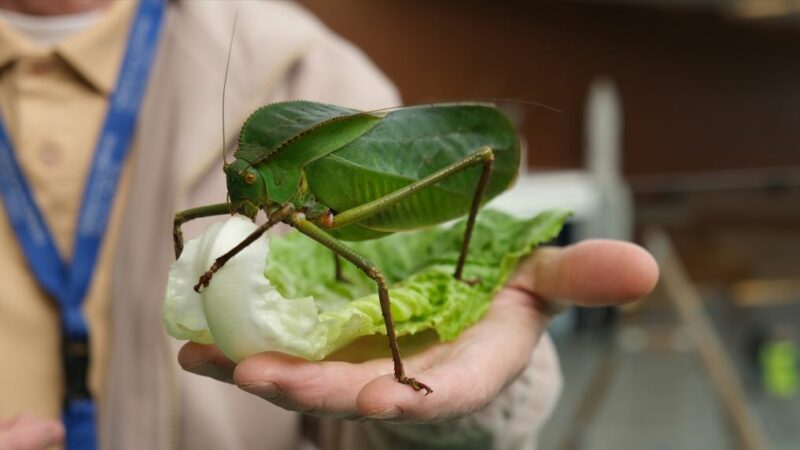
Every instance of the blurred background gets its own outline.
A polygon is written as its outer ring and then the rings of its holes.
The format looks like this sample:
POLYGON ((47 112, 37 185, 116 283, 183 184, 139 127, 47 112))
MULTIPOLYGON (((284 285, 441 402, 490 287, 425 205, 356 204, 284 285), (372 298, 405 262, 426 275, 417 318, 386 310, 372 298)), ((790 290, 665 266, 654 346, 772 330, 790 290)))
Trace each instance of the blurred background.
POLYGON ((399 87, 407 104, 454 100, 498 100, 519 127, 527 153, 526 169, 515 190, 494 201, 496 206, 524 216, 548 207, 571 208, 576 214, 561 243, 594 236, 632 239, 649 248, 659 260, 663 276, 653 296, 621 310, 573 310, 557 318, 551 329, 561 357, 565 383, 563 399, 543 433, 542 449, 800 449, 800 16, 800 2, 792 0, 725 0, 533 1, 525 2, 300 0, 334 30, 363 49, 399 87))

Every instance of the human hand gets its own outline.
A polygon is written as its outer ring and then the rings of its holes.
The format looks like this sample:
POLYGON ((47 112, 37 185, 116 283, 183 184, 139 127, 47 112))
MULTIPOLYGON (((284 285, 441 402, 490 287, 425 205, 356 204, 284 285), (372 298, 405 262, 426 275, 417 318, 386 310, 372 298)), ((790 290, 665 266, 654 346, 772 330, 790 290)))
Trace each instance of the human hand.
MULTIPOLYGON (((216 346, 186 343, 179 353, 179 363, 188 371, 235 384, 242 389, 287 409, 318 415, 353 418, 366 417, 414 422, 442 420, 464 416, 483 407, 527 367, 533 349, 557 306, 554 300, 569 299, 570 303, 585 306, 615 305, 630 302, 650 292, 658 279, 658 268, 652 257, 639 246, 618 241, 592 240, 564 248, 542 248, 523 261, 504 289, 498 293, 485 317, 452 342, 434 344, 404 358, 406 373, 433 387, 434 394, 426 396, 394 381, 391 358, 384 357, 358 362, 336 360, 313 362, 274 352, 265 352, 248 358, 237 365, 224 356, 216 346)), ((355 352, 337 355, 347 360, 355 352)), ((409 347, 401 341, 401 348, 408 354, 409 347)))
POLYGON ((0 420, 0 450, 42 450, 51 446, 62 444, 64 437, 64 429, 62 423, 56 420, 36 418, 28 414, 24 414, 10 419, 0 420))

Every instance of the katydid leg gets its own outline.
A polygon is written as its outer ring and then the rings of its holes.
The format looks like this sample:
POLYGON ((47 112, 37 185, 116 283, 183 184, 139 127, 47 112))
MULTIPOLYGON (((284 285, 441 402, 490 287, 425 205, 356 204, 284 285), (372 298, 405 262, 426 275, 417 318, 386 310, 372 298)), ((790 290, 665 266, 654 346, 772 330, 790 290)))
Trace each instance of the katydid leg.
POLYGON ((477 214, 485 191, 492 172, 494 161, 494 154, 490 148, 484 147, 475 154, 483 164, 483 169, 475 191, 471 206, 461 247, 459 258, 454 275, 455 279, 462 280, 463 268, 465 264, 474 227, 477 214))
POLYGON ((349 281, 343 276, 342 269, 341 258, 337 253, 332 253, 334 262, 334 271, 336 280, 343 283, 347 283, 349 281))
POLYGON ((183 250, 183 234, 181 228, 183 224, 194 219, 218 215, 229 214, 231 211, 228 203, 218 203, 185 210, 175 214, 173 225, 173 236, 176 259, 180 256, 183 250))
POLYGON ((199 293, 202 288, 208 286, 212 278, 214 273, 224 266, 228 261, 241 251, 254 242, 270 228, 284 220, 295 210, 291 204, 282 206, 282 207, 271 214, 267 222, 260 226, 243 240, 229 251, 217 258, 210 268, 201 276, 198 282, 194 287, 194 290, 199 293))
POLYGON ((427 395, 434 391, 422 382, 406 376, 400 353, 393 321, 387 283, 384 276, 377 266, 366 258, 360 255, 305 218, 302 213, 295 213, 286 221, 303 234, 320 243, 338 255, 352 263, 360 269, 376 283, 378 288, 378 295, 382 313, 386 328, 394 365, 394 376, 398 382, 409 385, 416 390, 425 390, 427 395))

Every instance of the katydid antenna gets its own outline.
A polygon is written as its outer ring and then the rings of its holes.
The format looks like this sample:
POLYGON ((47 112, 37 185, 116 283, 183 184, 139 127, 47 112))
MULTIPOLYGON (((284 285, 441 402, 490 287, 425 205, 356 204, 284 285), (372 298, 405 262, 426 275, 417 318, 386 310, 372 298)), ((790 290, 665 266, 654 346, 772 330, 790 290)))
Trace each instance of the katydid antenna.
POLYGON ((226 90, 233 44, 238 21, 239 10, 237 9, 235 12, 234 20, 228 51, 226 66, 223 84, 222 101, 222 151, 223 169, 228 165, 225 158, 226 139, 225 128, 225 104, 226 90))

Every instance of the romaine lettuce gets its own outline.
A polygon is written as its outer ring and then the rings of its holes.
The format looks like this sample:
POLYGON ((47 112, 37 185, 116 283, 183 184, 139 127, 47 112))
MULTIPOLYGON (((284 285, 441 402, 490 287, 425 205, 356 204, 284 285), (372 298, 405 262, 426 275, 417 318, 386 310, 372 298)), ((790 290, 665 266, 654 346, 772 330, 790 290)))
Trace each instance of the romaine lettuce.
MULTIPOLYGON (((385 332, 374 282, 349 263, 342 263, 346 283, 335 281, 333 253, 314 241, 294 231, 282 236, 263 237, 228 262, 214 277, 208 287, 199 295, 191 289, 201 274, 212 264, 214 259, 235 245, 256 227, 243 217, 233 217, 224 223, 212 225, 202 237, 187 242, 184 252, 171 270, 163 310, 163 317, 168 333, 174 337, 207 344, 214 343, 235 362, 261 351, 278 351, 317 361, 361 336, 385 332)), ((346 244, 377 264, 389 280, 393 315, 398 335, 414 334, 426 330, 434 330, 442 340, 452 340, 484 314, 494 293, 501 288, 520 259, 538 245, 557 236, 569 213, 562 211, 548 211, 525 221, 499 212, 487 210, 479 214, 464 275, 471 283, 458 282, 452 276, 458 257, 465 224, 464 220, 449 228, 436 228, 392 235, 378 240, 346 244)))

